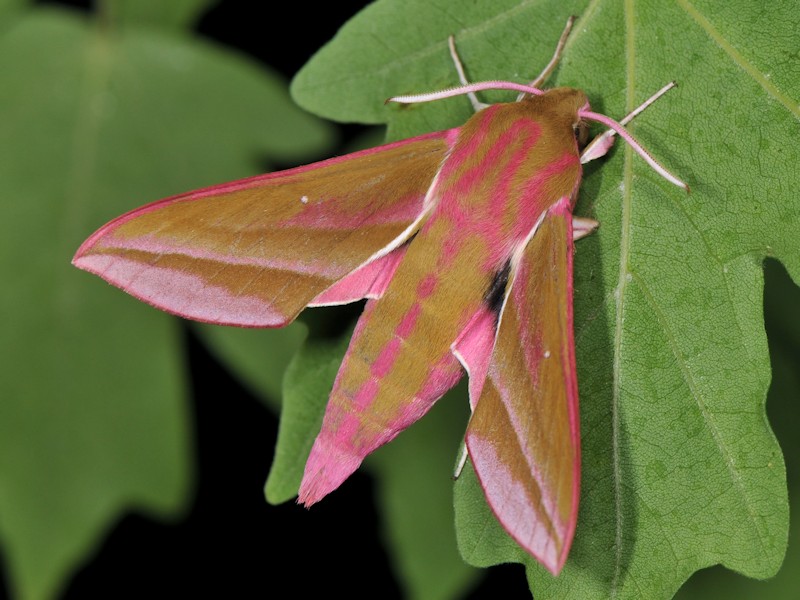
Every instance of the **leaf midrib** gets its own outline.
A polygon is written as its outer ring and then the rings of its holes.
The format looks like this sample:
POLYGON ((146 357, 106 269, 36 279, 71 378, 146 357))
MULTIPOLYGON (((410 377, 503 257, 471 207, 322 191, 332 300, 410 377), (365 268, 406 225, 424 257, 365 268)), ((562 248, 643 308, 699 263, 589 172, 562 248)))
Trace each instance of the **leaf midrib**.
MULTIPOLYGON (((675 344, 665 316, 644 282, 630 267, 631 209, 631 194, 633 179, 633 150, 628 146, 624 151, 623 186, 621 207, 622 213, 620 232, 620 256, 618 278, 616 289, 616 306, 614 343, 612 407, 612 455, 614 495, 615 534, 614 553, 614 569, 608 597, 614 598, 618 595, 622 570, 623 554, 622 462, 619 442, 622 362, 622 337, 624 333, 624 312, 625 296, 628 284, 635 279, 670 342, 670 348, 681 370, 682 375, 695 400, 714 441, 724 461, 732 482, 749 515, 756 513, 740 475, 736 469, 735 461, 724 440, 712 412, 705 403, 687 366, 675 344)), ((690 15, 727 54, 767 92, 796 116, 800 118, 800 110, 733 47, 717 31, 687 0, 678 0, 678 4, 690 15)), ((625 0, 624 11, 625 17, 626 111, 635 109, 635 37, 634 0, 625 0)), ((765 534, 757 519, 751 519, 757 538, 764 548, 765 534)))
MULTIPOLYGON (((620 231, 620 256, 618 277, 614 340, 613 379, 611 416, 612 438, 612 463, 614 494, 615 537, 614 544, 613 574, 608 595, 615 599, 619 590, 622 567, 623 524, 621 456, 620 449, 620 410, 622 359, 622 340, 624 329, 624 303, 629 271, 630 249, 632 168, 632 149, 627 145, 624 152, 623 185, 621 207, 622 213, 620 231)), ((635 72, 635 28, 633 0, 626 0, 624 6, 625 32, 626 90, 626 111, 633 110, 635 94, 634 88, 635 72)))
MULTIPOLYGON (((80 52, 85 61, 75 115, 62 202, 64 210, 57 233, 56 256, 64 257, 67 262, 76 249, 76 243, 85 233, 86 212, 91 205, 91 192, 98 152, 98 146, 105 102, 102 92, 108 85, 114 59, 113 42, 106 31, 100 27, 98 21, 88 24, 82 19, 76 19, 76 26, 85 29, 81 33, 86 35, 86 42, 80 52)), ((71 269, 57 269, 55 277, 61 281, 55 281, 52 304, 57 323, 69 323, 74 316, 72 312, 79 301, 71 269)))
POLYGON ((74 238, 74 234, 82 225, 82 207, 87 206, 96 163, 100 127, 104 107, 102 91, 107 85, 113 60, 111 42, 105 32, 98 27, 93 27, 88 33, 88 40, 84 51, 85 61, 84 81, 81 87, 78 111, 75 117, 72 146, 73 150, 68 173, 70 178, 65 193, 65 202, 68 212, 69 218, 65 219, 61 238, 70 242, 74 238))

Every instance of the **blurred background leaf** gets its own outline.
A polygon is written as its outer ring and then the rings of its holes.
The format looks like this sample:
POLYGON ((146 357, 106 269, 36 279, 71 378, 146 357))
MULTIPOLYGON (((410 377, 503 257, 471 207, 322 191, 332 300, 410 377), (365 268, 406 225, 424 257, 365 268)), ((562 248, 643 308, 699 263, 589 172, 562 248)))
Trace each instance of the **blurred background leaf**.
POLYGON ((267 158, 296 161, 327 145, 331 137, 322 125, 296 108, 288 97, 285 81, 253 61, 198 38, 168 33, 192 22, 210 2, 183 2, 165 11, 163 2, 153 1, 99 3, 100 16, 56 7, 28 7, 11 13, 4 2, 4 26, 0 31, 0 187, 5 215, 0 236, 0 270, 6 282, 0 303, 7 322, 0 332, 0 530, 10 590, 16 598, 53 598, 71 572, 91 555, 107 531, 124 512, 133 510, 173 519, 185 512, 192 488, 192 425, 186 402, 186 373, 177 321, 123 295, 98 280, 72 268, 68 261, 83 239, 105 221, 144 202, 192 188, 253 174, 268 168, 267 158))
POLYGON ((219 0, 172 0, 168 2, 159 2, 136 0, 101 0, 102 7, 108 12, 110 21, 123 26, 138 25, 159 28, 171 28, 177 32, 190 28, 208 8, 214 5, 219 0))
POLYGON ((27 0, 0 0, 0 24, 7 23, 15 11, 22 9, 27 2, 27 0))

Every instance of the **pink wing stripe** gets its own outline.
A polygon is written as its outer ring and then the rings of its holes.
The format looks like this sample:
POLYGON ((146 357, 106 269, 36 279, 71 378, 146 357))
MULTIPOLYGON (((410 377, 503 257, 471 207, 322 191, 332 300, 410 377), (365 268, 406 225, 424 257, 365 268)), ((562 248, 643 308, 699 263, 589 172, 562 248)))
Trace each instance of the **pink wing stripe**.
POLYGON ((453 353, 460 361, 469 374, 469 394, 471 407, 473 411, 481 393, 487 374, 496 333, 497 315, 483 306, 474 316, 463 332, 452 346, 453 353))
POLYGON ((344 304, 367 298, 375 299, 381 297, 389 284, 407 249, 405 245, 398 248, 384 256, 370 262, 343 278, 318 296, 308 305, 312 307, 344 304))
POLYGON ((365 457, 376 449, 392 440, 402 431, 425 415, 435 402, 458 382, 462 375, 460 364, 452 355, 448 355, 434 367, 424 388, 415 398, 411 399, 400 416, 391 422, 377 435, 363 437, 363 425, 365 418, 363 413, 332 415, 331 419, 340 418, 340 424, 335 433, 328 428, 323 428, 315 441, 308 459, 298 495, 298 501, 307 506, 312 505, 337 488, 358 468, 365 457))
MULTIPOLYGON (((345 275, 341 268, 337 270, 328 257, 312 257, 302 256, 292 260, 277 258, 255 253, 237 255, 230 252, 217 252, 198 246, 191 246, 180 241, 159 239, 157 235, 142 236, 138 238, 117 238, 112 231, 109 235, 103 239, 103 247, 107 249, 118 249, 126 251, 142 251, 157 257, 175 255, 216 263, 220 265, 237 265, 255 267, 266 270, 289 271, 303 275, 340 276, 345 275)), ((97 273, 102 277, 125 289, 124 284, 130 281, 112 279, 112 271, 97 273)), ((93 254, 78 256, 74 262, 81 268, 90 263, 86 259, 94 258, 93 254)), ((148 263, 148 267, 157 266, 157 263, 148 263)))
MULTIPOLYGON (((189 237, 177 238, 162 235, 159 231, 134 237, 118 235, 117 228, 125 223, 116 220, 100 229, 104 232, 102 248, 145 252, 155 256, 175 254, 195 259, 224 264, 252 266, 268 269, 283 270, 312 275, 345 275, 332 266, 331 256, 310 257, 299 253, 295 260, 279 259, 268 255, 268 245, 239 249, 238 253, 216 251, 189 237)), ((351 231, 356 223, 358 227, 407 223, 413 222, 420 214, 421 196, 410 196, 384 206, 372 207, 369 214, 354 215, 340 210, 335 201, 330 200, 317 207, 309 206, 293 217, 280 221, 269 222, 269 230, 302 229, 304 236, 311 237, 314 231, 351 231)), ((152 212, 150 205, 128 214, 133 218, 152 212)), ((76 260, 81 264, 84 257, 82 249, 91 248, 84 243, 76 255, 76 260)), ((180 198, 181 201, 191 201, 199 198, 190 195, 180 198)), ((164 201, 154 203, 162 206, 164 201)))
MULTIPOLYGON (((376 154, 412 143, 430 139, 443 139, 450 145, 457 135, 457 129, 452 130, 435 132, 341 156, 291 169, 264 174, 227 183, 211 186, 193 191, 172 196, 132 210, 110 221, 87 238, 76 252, 76 257, 80 257, 96 244, 97 240, 126 222, 132 219, 180 201, 195 200, 210 196, 215 196, 247 189, 259 187, 274 180, 276 184, 282 184, 292 180, 296 176, 327 166, 349 161, 356 158, 376 154)), ((298 203, 303 200, 298 197, 298 203)))
MULTIPOLYGON (((298 495, 298 501, 308 506, 317 502, 341 485, 358 467, 366 456, 379 447, 392 440, 402 431, 422 417, 442 395, 454 386, 463 374, 460 364, 452 355, 446 354, 439 363, 433 366, 420 392, 414 397, 409 399, 398 416, 374 431, 364 431, 364 423, 371 421, 367 418, 377 386, 366 385, 358 392, 366 397, 352 404, 350 413, 337 404, 329 402, 324 423, 310 453, 298 495)), ((351 349, 370 320, 376 301, 369 300, 358 322, 350 343, 351 349)), ((354 359, 348 350, 339 372, 339 376, 347 370, 347 363, 354 359)), ((338 376, 331 397, 337 394, 339 387, 338 376)))
POLYGON ((541 562, 550 570, 556 572, 560 569, 560 559, 557 546, 545 527, 541 527, 541 515, 527 502, 528 491, 511 470, 507 468, 507 463, 498 455, 496 446, 485 438, 471 437, 469 447, 469 455, 473 461, 478 460, 482 466, 481 487, 485 490, 503 490, 502 496, 488 498, 493 511, 506 530, 513 533, 514 539, 541 562), (554 565, 559 565, 557 571, 554 565))
POLYGON ((89 255, 80 258, 80 268, 103 277, 125 290, 131 281, 136 280, 136 297, 162 310, 169 306, 168 312, 180 315, 191 314, 191 318, 198 321, 219 324, 233 324, 245 327, 280 327, 288 324, 288 317, 275 310, 274 306, 253 296, 232 294, 223 286, 211 286, 206 278, 169 268, 147 265, 137 261, 109 255, 89 255), (214 302, 196 303, 197 297, 213 298, 214 302))

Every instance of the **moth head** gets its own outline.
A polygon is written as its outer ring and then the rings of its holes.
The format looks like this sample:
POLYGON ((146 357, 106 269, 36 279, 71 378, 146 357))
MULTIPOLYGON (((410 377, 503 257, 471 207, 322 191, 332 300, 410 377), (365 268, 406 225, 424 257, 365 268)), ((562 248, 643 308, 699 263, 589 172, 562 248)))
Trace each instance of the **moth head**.
POLYGON ((573 130, 577 143, 579 149, 582 150, 585 148, 589 140, 589 128, 587 123, 581 119, 578 119, 573 125, 573 130))

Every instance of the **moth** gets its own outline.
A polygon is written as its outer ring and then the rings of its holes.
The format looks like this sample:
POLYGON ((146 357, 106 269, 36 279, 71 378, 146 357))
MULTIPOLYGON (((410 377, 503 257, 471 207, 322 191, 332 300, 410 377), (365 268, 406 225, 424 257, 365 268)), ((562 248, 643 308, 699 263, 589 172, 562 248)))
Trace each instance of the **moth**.
POLYGON ((328 400, 322 427, 309 455, 298 500, 310 506, 339 486, 370 453, 420 418, 467 372, 471 410, 461 465, 469 458, 496 518, 520 545, 555 575, 563 568, 575 531, 579 496, 580 442, 572 306, 573 242, 594 230, 597 222, 572 215, 585 162, 606 154, 618 133, 659 173, 677 186, 689 188, 648 155, 622 126, 672 86, 666 86, 619 123, 591 111, 586 94, 574 88, 538 89, 556 66, 573 22, 570 18, 549 65, 530 85, 499 81, 468 84, 451 37, 450 48, 462 85, 441 92, 391 98, 396 102, 424 102, 466 93, 477 111, 464 125, 293 169, 219 185, 160 200, 116 218, 89 237, 76 252, 73 263, 162 310, 199 321, 247 327, 281 327, 291 322, 305 308, 367 300, 328 400), (520 92, 516 102, 483 105, 474 94, 487 88, 520 92), (590 120, 611 128, 585 147, 590 120))

